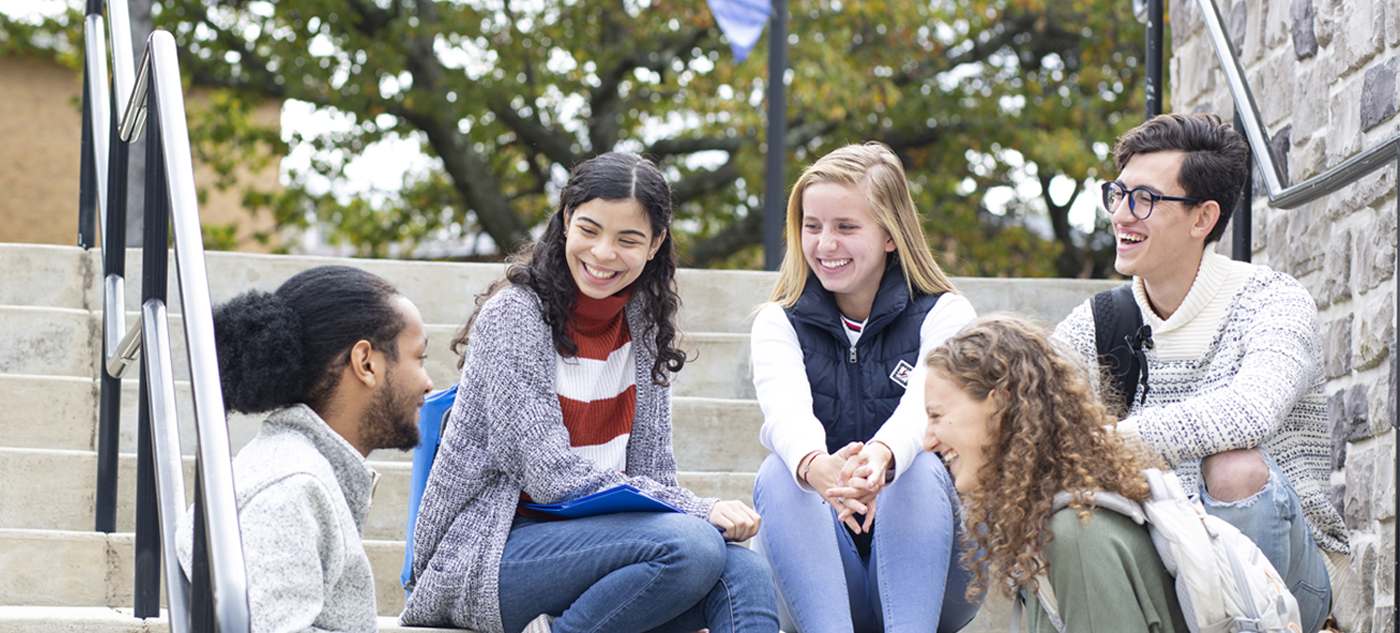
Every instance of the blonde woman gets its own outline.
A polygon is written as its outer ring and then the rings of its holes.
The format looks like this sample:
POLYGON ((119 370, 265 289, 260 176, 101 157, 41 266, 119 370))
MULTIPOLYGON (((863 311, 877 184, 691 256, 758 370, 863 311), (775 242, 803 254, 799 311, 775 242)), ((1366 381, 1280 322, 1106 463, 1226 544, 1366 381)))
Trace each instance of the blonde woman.
POLYGON ((755 507, 765 520, 761 546, 775 574, 785 630, 803 633, 958 630, 973 618, 977 609, 963 600, 967 574, 952 561, 958 527, 956 496, 942 463, 921 449, 924 424, 921 357, 976 317, 971 304, 957 293, 930 254, 901 163, 888 146, 870 143, 839 148, 806 169, 795 185, 788 204, 785 258, 769 303, 757 312, 751 335, 755 386, 764 417, 760 441, 773 452, 760 467, 754 491, 755 507))

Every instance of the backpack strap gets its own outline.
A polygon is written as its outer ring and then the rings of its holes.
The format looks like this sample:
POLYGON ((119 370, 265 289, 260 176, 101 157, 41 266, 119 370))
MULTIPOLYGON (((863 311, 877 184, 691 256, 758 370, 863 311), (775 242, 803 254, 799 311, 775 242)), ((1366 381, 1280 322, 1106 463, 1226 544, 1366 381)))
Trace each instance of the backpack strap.
POLYGON ((1143 384, 1143 403, 1148 391, 1147 379, 1148 373, 1144 347, 1150 350, 1153 346, 1151 326, 1143 324, 1141 312, 1133 295, 1132 284, 1128 283, 1094 295, 1091 304, 1095 326, 1096 349, 1101 367, 1105 370, 1113 388, 1114 400, 1107 402, 1111 409, 1116 409, 1119 417, 1126 417, 1139 383, 1143 384))

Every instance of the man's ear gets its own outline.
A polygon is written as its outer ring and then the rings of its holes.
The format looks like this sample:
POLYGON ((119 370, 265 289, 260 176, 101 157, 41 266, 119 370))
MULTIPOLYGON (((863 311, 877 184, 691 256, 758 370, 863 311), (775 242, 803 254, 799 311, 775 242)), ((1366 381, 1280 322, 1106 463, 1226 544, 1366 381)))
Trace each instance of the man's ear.
POLYGON ((1193 211, 1193 220, 1190 233, 1193 238, 1205 238, 1215 226, 1222 212, 1218 203, 1213 200, 1208 200, 1199 204, 1193 211))
POLYGON ((383 370, 379 360, 383 356, 375 354, 372 344, 367 340, 360 340, 351 349, 349 355, 349 368, 353 376, 367 387, 375 387, 383 370))

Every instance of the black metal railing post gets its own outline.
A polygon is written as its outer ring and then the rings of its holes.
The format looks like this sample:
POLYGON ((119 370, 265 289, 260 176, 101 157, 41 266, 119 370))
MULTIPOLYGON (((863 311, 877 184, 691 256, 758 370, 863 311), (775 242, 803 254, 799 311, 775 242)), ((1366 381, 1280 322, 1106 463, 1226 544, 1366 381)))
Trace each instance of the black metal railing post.
MULTIPOLYGON (((1249 263, 1252 259, 1252 221, 1253 187, 1253 161, 1246 163, 1246 176, 1241 197, 1233 213, 1232 220, 1234 224, 1232 235, 1232 259, 1249 263)), ((1234 118, 1234 129, 1243 136, 1244 132, 1243 120, 1237 108, 1234 118)))
MULTIPOLYGON (((126 332, 108 333, 110 322, 103 314, 103 361, 100 369, 99 420, 97 435, 97 479, 95 513, 96 531, 109 533, 116 531, 116 514, 118 479, 120 431, 121 378, 110 375, 105 362, 115 350, 109 349, 110 341, 120 339, 126 332)), ((110 151, 106 224, 103 228, 103 271, 104 293, 106 279, 111 276, 125 277, 127 194, 127 177, 129 144, 122 141, 117 133, 118 123, 113 117, 110 151)), ((117 309, 110 306, 103 309, 117 309)))
POLYGON ((96 245, 96 225, 98 189, 97 183, 91 108, 90 85, 92 80, 84 64, 83 82, 81 148, 78 231, 78 246, 86 250, 96 245))
POLYGON ((763 238, 765 270, 777 270, 783 259, 783 229, 786 215, 785 180, 786 97, 784 79, 787 67, 788 0, 773 0, 770 18, 769 83, 767 93, 768 119, 764 206, 763 238))
POLYGON ((1149 119, 1162 113, 1162 79, 1164 32, 1163 20, 1164 16, 1163 0, 1147 0, 1146 59, 1146 118, 1149 119))
MULTIPOLYGON (((140 395, 137 479, 134 606, 136 618, 159 617, 161 561, 161 537, 149 401, 150 386, 146 363, 142 363, 140 395)), ((169 204, 161 142, 162 129, 158 116, 154 82, 149 82, 147 98, 147 170, 144 212, 144 238, 142 250, 142 306, 151 300, 166 304, 168 277, 168 258, 169 204)))

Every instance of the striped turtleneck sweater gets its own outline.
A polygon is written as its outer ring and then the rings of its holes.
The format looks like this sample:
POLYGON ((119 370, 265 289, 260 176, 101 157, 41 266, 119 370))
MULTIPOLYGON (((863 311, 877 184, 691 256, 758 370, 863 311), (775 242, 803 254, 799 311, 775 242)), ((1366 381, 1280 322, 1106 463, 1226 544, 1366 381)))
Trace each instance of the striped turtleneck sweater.
MULTIPOLYGON (((617 294, 596 300, 580 293, 566 328, 568 335, 578 346, 577 354, 569 358, 556 351, 556 390, 572 452, 591 461, 599 468, 624 472, 626 467, 627 447, 636 411, 635 357, 633 353, 631 335, 623 309, 632 294, 630 287, 617 294)), ((529 516, 541 515, 519 507, 517 512, 529 516)), ((521 502, 531 502, 529 496, 521 492, 521 502)))
POLYGON ((575 357, 556 356, 556 388, 573 452, 592 461, 599 467, 621 472, 625 470, 627 443, 634 419, 636 403, 635 366, 631 335, 622 310, 631 294, 631 288, 603 299, 594 299, 580 294, 567 329, 569 336, 579 347, 575 357))

